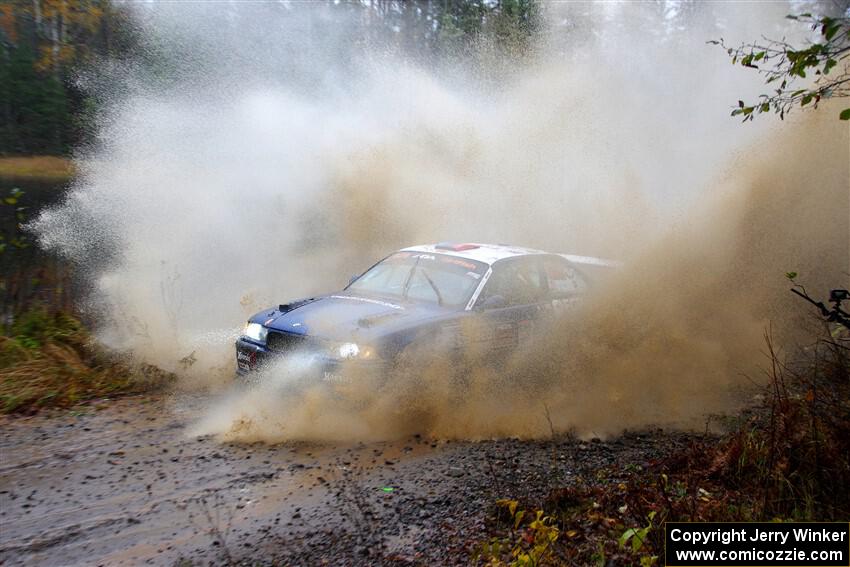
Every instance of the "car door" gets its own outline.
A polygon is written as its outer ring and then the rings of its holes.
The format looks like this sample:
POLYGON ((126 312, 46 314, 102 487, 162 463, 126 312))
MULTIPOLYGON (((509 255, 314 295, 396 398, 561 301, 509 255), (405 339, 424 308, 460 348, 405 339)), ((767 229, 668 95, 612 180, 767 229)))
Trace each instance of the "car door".
POLYGON ((487 347, 491 354, 498 357, 507 354, 533 337, 537 320, 545 305, 549 300, 546 293, 545 281, 538 256, 521 256, 498 261, 491 266, 493 271, 476 302, 483 325, 482 339, 487 341, 487 347))

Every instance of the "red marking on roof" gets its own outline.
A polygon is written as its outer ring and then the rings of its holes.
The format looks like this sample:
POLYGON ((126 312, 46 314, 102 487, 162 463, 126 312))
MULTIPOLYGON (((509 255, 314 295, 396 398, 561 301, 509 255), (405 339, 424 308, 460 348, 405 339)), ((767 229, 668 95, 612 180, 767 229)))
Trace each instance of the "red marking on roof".
POLYGON ((446 242, 435 245, 435 249, 456 251, 457 252, 470 250, 479 248, 479 245, 469 243, 463 244, 445 243, 446 242))

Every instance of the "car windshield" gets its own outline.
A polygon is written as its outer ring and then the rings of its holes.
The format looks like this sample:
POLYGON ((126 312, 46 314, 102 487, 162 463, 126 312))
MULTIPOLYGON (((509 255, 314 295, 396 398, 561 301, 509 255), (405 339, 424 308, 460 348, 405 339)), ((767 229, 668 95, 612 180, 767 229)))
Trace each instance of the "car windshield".
POLYGON ((465 306, 488 269, 487 264, 463 258, 442 254, 404 251, 395 253, 374 266, 350 285, 348 290, 405 299, 423 301, 451 307, 465 306))

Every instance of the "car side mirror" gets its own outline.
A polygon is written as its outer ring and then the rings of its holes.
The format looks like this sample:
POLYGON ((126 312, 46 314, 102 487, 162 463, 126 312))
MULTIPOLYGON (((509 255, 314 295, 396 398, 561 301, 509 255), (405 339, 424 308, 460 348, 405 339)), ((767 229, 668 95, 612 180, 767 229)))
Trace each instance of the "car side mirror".
POLYGON ((480 305, 480 310, 488 310, 502 308, 507 306, 507 301, 504 296, 500 295, 493 295, 486 298, 480 305))

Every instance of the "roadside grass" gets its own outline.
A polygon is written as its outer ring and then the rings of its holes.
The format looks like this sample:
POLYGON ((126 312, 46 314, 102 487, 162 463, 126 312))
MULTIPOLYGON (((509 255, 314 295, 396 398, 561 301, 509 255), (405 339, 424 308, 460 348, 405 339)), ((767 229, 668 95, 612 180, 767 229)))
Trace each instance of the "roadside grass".
POLYGON ((66 408, 89 399, 147 391, 162 386, 172 377, 151 367, 134 368, 116 359, 98 347, 82 324, 73 316, 63 312, 51 313, 45 308, 33 308, 17 317, 8 333, 0 337, 0 413, 32 413, 43 408, 66 408))
POLYGON ((837 326, 827 329, 809 348, 793 358, 793 364, 781 360, 767 336, 771 365, 762 403, 743 412, 734 430, 716 440, 694 442, 689 448, 644 468, 632 465, 598 471, 594 476, 555 489, 534 503, 500 499, 491 513, 490 540, 477 544, 472 559, 475 564, 515 566, 632 564, 647 567, 664 563, 664 521, 697 522, 765 521, 845 521, 850 515, 850 332, 837 326))
POLYGON ((73 163, 67 158, 55 156, 21 156, 19 157, 0 157, 0 178, 21 179, 50 182, 60 182, 69 180, 75 173, 73 163))

